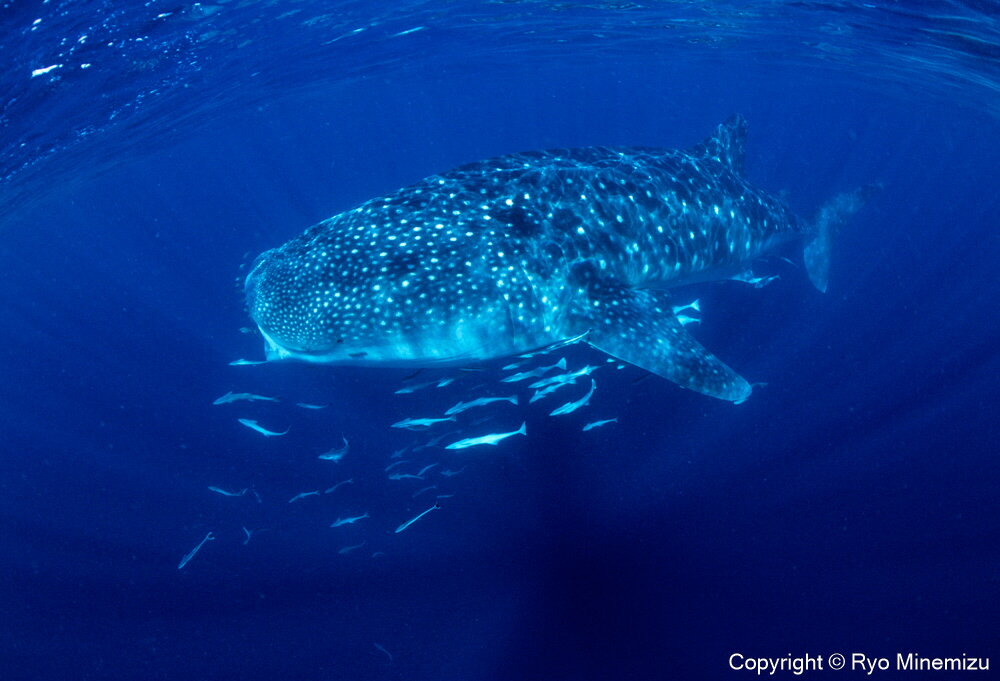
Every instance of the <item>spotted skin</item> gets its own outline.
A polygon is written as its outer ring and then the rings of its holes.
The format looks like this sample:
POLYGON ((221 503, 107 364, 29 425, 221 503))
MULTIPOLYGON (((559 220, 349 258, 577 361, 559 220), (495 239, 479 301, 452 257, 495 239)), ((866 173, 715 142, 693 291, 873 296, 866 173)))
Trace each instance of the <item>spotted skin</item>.
POLYGON ((361 205, 315 225, 300 236, 260 257, 245 282, 250 313, 266 338, 270 357, 322 362, 406 366, 483 360, 531 350, 587 331, 590 344, 690 388, 723 399, 742 401, 750 392, 749 384, 698 344, 674 318, 664 289, 694 281, 729 278, 747 271, 751 261, 781 242, 802 235, 802 226, 783 203, 749 184, 741 175, 745 121, 734 116, 703 143, 689 150, 598 147, 519 153, 462 166, 361 205))

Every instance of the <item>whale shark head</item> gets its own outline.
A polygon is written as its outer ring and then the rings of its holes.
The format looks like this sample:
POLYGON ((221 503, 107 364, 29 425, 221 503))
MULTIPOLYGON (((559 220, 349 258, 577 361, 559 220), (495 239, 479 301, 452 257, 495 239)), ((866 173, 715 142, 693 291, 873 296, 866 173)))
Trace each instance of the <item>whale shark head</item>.
POLYGON ((245 291, 249 313, 264 337, 268 359, 296 359, 312 362, 337 364, 406 361, 406 343, 391 329, 386 329, 386 315, 391 318, 392 311, 368 305, 369 297, 362 295, 362 289, 381 289, 377 275, 362 282, 351 276, 354 268, 336 266, 342 256, 320 248, 302 248, 296 240, 280 248, 269 250, 258 256, 245 280, 245 291))
MULTIPOLYGON (((394 366, 420 366, 463 363, 515 350, 508 328, 510 313, 493 279, 488 286, 478 278, 490 276, 487 268, 456 269, 464 260, 443 258, 425 232, 436 229, 411 213, 392 224, 382 213, 366 207, 340 214, 307 230, 304 234, 259 256, 244 280, 248 312, 263 334, 269 359, 293 359, 316 363, 394 366)), ((451 244, 446 235, 439 238, 451 244)))

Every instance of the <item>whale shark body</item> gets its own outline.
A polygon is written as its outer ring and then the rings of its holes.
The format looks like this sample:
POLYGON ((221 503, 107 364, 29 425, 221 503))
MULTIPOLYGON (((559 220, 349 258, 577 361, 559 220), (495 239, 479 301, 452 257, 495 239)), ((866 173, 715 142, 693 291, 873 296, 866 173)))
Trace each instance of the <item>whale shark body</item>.
POLYGON ((806 271, 819 290, 826 288, 832 239, 837 226, 862 204, 860 192, 835 197, 811 223, 796 218, 784 202, 751 185, 742 175, 746 121, 735 115, 701 144, 685 151, 636 147, 594 147, 519 153, 465 165, 368 202, 315 225, 300 236, 259 256, 245 282, 249 312, 264 336, 269 359, 296 359, 319 363, 412 366, 467 363, 523 353, 578 336, 597 349, 704 394, 738 403, 752 392, 749 383, 698 343, 672 312, 670 288, 695 282, 750 277, 750 262, 792 239, 803 240, 806 271))

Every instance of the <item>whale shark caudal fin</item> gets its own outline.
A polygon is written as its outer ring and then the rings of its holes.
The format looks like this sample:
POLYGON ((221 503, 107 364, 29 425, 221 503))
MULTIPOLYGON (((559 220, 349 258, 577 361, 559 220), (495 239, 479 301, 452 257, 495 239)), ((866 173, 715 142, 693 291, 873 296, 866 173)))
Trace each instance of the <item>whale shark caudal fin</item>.
POLYGON ((745 144, 747 133, 747 123, 742 115, 737 114, 732 116, 718 126, 715 132, 701 143, 692 148, 690 152, 692 156, 710 158, 718 161, 729 167, 739 175, 743 175, 745 152, 745 144))
POLYGON ((867 185, 852 192, 837 195, 821 207, 807 233, 807 239, 803 253, 805 268, 811 282, 821 292, 826 292, 828 284, 831 254, 836 235, 841 226, 866 203, 879 187, 878 185, 867 185))
POLYGON ((587 314, 590 331, 586 338, 588 343, 601 351, 666 378, 683 387, 714 397, 739 403, 746 399, 752 391, 749 383, 708 351, 691 336, 673 313, 668 296, 665 292, 603 284, 589 288, 590 307, 587 314))

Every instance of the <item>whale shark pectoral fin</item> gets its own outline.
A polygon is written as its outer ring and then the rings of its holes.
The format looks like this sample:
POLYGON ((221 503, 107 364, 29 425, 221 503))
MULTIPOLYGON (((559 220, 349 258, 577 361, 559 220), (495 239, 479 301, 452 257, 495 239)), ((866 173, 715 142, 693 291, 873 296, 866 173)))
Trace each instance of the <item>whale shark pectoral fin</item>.
POLYGON ((599 302, 590 313, 591 330, 586 339, 592 346, 608 354, 664 377, 685 388, 716 398, 740 403, 749 397, 752 389, 748 382, 707 350, 691 336, 673 313, 667 294, 657 291, 602 287, 601 296, 597 298, 592 290, 590 300, 599 302))

